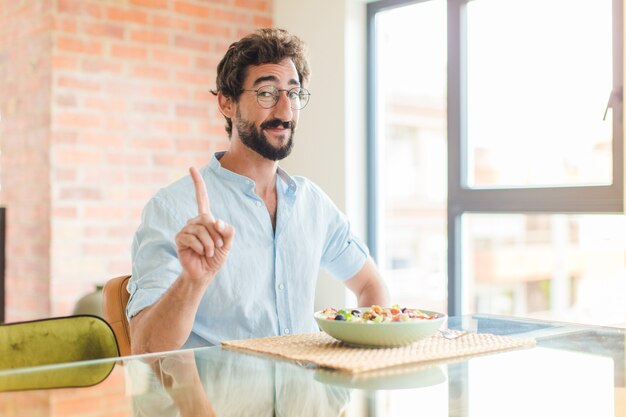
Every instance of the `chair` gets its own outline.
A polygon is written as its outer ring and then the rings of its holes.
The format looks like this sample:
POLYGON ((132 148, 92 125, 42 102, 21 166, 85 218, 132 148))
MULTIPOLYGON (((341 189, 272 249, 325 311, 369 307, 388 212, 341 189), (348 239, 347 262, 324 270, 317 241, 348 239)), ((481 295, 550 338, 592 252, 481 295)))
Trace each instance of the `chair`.
POLYGON ((131 354, 130 334, 129 325, 126 315, 126 306, 130 296, 126 288, 131 275, 124 275, 112 279, 107 282, 103 289, 103 309, 104 317, 114 331, 118 344, 121 356, 126 356, 131 354))
POLYGON ((91 361, 96 359, 115 358, 120 356, 115 336, 109 324, 100 317, 85 315, 77 316, 57 317, 0 325, 0 392, 30 389, 45 389, 49 388, 90 386, 100 382, 108 376, 115 365, 116 361, 91 361), (77 366, 78 371, 58 364, 86 361, 84 366, 77 366), (30 372, 16 374, 12 371, 21 368, 31 368, 30 372))

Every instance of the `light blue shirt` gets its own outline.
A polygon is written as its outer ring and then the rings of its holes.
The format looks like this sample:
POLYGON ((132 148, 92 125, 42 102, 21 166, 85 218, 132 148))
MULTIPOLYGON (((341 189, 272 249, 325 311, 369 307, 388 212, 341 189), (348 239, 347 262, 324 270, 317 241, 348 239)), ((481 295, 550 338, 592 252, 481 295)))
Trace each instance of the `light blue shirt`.
MULTIPOLYGON (((212 214, 235 227, 236 233, 228 259, 204 293, 199 306, 187 347, 228 340, 317 331, 317 326, 313 318, 315 286, 320 266, 343 282, 354 276, 363 266, 368 256, 367 247, 352 234, 348 220, 321 189, 304 177, 291 177, 279 167, 277 178, 277 208, 276 229, 274 233, 269 213, 263 201, 254 191, 255 181, 223 168, 218 161, 224 153, 216 153, 208 164, 199 170, 206 183, 212 214)), ((158 192, 147 204, 142 213, 142 221, 135 235, 132 247, 132 277, 128 286, 130 297, 127 307, 127 317, 131 317, 160 298, 182 271, 177 255, 175 236, 190 219, 199 215, 191 176, 186 176, 158 192)))

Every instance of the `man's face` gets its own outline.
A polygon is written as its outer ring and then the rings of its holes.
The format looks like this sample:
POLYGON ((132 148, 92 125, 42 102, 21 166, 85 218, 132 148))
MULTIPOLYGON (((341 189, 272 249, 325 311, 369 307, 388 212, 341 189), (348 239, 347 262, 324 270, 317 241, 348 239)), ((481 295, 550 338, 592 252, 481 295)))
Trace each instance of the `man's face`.
MULTIPOLYGON (((277 104, 270 108, 264 108, 257 102, 256 92, 244 91, 238 100, 234 123, 234 129, 243 144, 263 157, 274 161, 282 159, 289 155, 293 147, 293 137, 300 110, 293 110, 285 91, 281 91, 277 104)), ((244 90, 256 90, 262 87, 270 85, 281 90, 287 90, 300 86, 297 72, 294 65, 290 59, 285 59, 276 64, 266 64, 250 67, 244 84, 244 90)))

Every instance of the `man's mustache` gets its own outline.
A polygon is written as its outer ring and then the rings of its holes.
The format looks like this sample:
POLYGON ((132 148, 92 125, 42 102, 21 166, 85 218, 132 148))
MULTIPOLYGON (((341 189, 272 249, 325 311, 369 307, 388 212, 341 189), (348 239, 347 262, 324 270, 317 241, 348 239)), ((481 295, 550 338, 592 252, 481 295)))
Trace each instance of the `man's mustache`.
POLYGON ((269 129, 273 128, 282 127, 286 129, 290 129, 293 128, 293 122, 289 121, 283 121, 279 119, 273 119, 262 123, 260 126, 263 129, 269 129))

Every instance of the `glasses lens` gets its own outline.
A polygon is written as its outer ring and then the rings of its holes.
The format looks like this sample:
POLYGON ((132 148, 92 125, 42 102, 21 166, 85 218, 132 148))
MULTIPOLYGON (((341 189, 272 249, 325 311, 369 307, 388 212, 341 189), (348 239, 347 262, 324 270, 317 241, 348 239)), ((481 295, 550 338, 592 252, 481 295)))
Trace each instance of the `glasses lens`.
POLYGON ((257 100, 260 105, 265 108, 271 108, 276 104, 278 96, 278 92, 276 88, 272 86, 265 86, 260 88, 257 92, 257 100))
POLYGON ((305 107, 309 100, 310 94, 307 89, 297 87, 292 89, 288 92, 289 99, 291 103, 291 107, 294 109, 301 109, 305 107))

